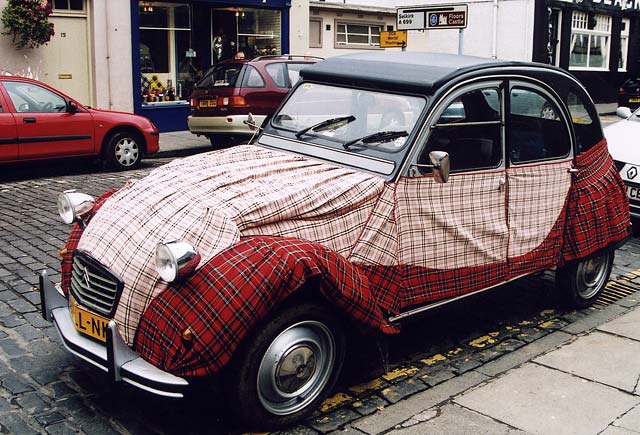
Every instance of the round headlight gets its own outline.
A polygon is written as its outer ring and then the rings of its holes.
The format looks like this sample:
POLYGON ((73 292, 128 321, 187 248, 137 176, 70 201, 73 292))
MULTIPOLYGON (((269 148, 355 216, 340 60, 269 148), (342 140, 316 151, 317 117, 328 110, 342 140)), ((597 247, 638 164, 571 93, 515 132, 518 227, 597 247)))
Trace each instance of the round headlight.
POLYGON ((58 196, 57 206, 59 214, 64 223, 71 224, 92 210, 96 201, 92 196, 72 190, 66 190, 58 196))
POLYGON ((156 270, 162 279, 167 282, 172 282, 179 278, 187 276, 194 272, 200 261, 201 257, 189 243, 178 241, 171 241, 169 242, 159 243, 156 248, 155 262, 156 264, 156 270))

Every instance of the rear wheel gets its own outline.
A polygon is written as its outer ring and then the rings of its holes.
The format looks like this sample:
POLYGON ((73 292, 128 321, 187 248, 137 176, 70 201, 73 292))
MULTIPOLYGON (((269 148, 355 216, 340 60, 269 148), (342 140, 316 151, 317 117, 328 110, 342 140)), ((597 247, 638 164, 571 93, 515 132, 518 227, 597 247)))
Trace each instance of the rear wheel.
POLYGON ((561 292, 564 301, 566 305, 572 308, 585 308, 591 306, 597 299, 604 289, 609 279, 614 259, 614 251, 592 257, 572 263, 556 271, 556 286, 561 292))
POLYGON ((227 394, 232 398, 231 406, 239 421, 250 422, 262 428, 284 427, 303 419, 313 412, 333 388, 341 370, 345 349, 345 339, 341 324, 326 306, 314 304, 304 304, 286 308, 278 313, 254 335, 245 342, 234 358, 225 377, 227 394))
POLYGON ((207 136, 211 144, 215 148, 225 148, 233 146, 242 143, 248 139, 242 136, 238 136, 222 134, 212 134, 207 136))
POLYGON ((142 141, 138 135, 127 132, 118 132, 111 135, 107 140, 107 145, 105 149, 105 158, 112 167, 118 170, 132 169, 138 167, 142 159, 143 151, 142 141))

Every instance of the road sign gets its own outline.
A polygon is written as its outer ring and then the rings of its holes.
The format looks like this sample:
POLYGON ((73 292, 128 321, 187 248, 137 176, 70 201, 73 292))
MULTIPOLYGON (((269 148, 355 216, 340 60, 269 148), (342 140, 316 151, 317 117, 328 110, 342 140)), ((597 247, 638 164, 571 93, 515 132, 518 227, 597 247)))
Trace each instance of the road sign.
POLYGON ((463 29, 467 27, 468 6, 465 4, 458 4, 454 5, 440 5, 404 8, 397 9, 397 29, 402 30, 447 29, 463 29))
POLYGON ((407 43, 407 31, 380 31, 380 47, 384 48, 395 47, 406 47, 407 43))

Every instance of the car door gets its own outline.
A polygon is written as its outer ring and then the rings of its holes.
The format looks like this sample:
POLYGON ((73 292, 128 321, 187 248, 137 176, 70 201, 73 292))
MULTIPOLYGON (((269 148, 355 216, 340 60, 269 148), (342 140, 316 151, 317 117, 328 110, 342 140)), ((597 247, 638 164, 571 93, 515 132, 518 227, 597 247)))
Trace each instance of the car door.
POLYGON ((18 159, 24 159, 78 155, 85 155, 94 153, 94 135, 92 117, 89 113, 82 109, 74 113, 67 111, 67 105, 68 99, 62 95, 37 84, 19 81, 4 81, 3 85, 13 106, 19 144, 18 149, 18 159))
POLYGON ((571 185, 571 170, 573 163, 570 127, 555 97, 540 86, 522 81, 510 81, 506 109, 506 140, 508 160, 507 177, 507 201, 509 236, 508 251, 510 276, 516 276, 555 266, 562 244, 566 206, 571 185))
POLYGON ((4 96, 1 89, 0 91, 0 161, 12 161, 17 159, 18 153, 18 148, 16 124, 14 117, 10 110, 10 106, 6 103, 5 94, 4 96))
POLYGON ((502 82, 492 81, 466 86, 453 93, 436 107, 425 144, 412 158, 413 164, 407 174, 399 180, 396 191, 399 250, 399 262, 404 268, 402 306, 407 308, 435 300, 457 296, 500 283, 506 276, 508 233, 506 213, 505 168, 504 164, 502 82), (447 183, 437 183, 428 167, 430 151, 445 151, 450 155, 451 173, 447 183))

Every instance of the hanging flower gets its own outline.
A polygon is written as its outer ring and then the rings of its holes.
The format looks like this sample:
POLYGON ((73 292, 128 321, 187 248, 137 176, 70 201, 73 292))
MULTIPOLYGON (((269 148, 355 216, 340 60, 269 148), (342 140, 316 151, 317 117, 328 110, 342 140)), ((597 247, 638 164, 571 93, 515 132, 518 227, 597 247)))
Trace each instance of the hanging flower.
POLYGON ((12 42, 19 48, 35 48, 41 45, 48 43, 54 34, 54 25, 47 20, 52 11, 51 3, 41 0, 8 0, 8 4, 2 11, 1 21, 5 28, 2 35, 12 35, 12 42))

